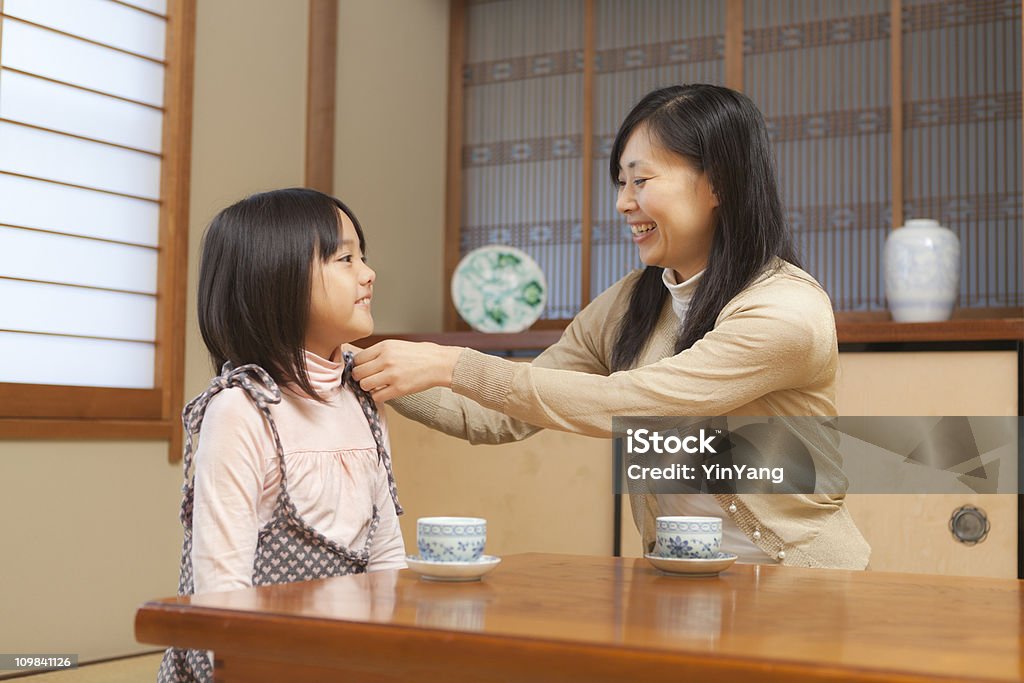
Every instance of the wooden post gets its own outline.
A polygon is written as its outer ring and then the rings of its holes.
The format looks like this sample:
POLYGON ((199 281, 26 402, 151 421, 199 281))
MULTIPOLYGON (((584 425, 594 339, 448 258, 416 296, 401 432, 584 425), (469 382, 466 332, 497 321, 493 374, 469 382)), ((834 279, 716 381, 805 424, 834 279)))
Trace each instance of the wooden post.
POLYGON ((586 0, 584 20, 583 105, 582 172, 581 243, 581 271, 580 308, 585 307, 591 300, 593 198, 593 141, 594 133, 593 116, 594 100, 595 26, 594 0, 586 0))
POLYGON ((463 100, 463 72, 465 57, 465 0, 451 0, 449 46, 447 158, 445 214, 444 259, 442 290, 444 303, 443 308, 443 331, 456 331, 459 319, 449 293, 451 280, 460 257, 462 209, 462 186, 463 100))
POLYGON ((161 421, 168 423, 169 462, 176 462, 181 458, 183 434, 179 416, 184 402, 185 335, 189 238, 191 145, 196 7, 196 0, 176 0, 170 3, 166 37, 168 68, 164 86, 165 116, 162 145, 164 156, 161 173, 160 261, 158 267, 158 288, 159 294, 157 320, 156 385, 162 390, 161 421))
POLYGON ((725 36, 725 68, 726 86, 738 91, 743 91, 743 0, 727 0, 726 9, 725 36))
POLYGON ((891 0, 890 15, 891 49, 891 156, 892 208, 892 229, 900 227, 904 221, 903 210, 904 192, 903 145, 903 90, 902 86, 903 62, 901 7, 901 0, 891 0))
POLYGON ((305 186, 330 194, 334 193, 333 182, 335 133, 335 106, 338 29, 338 0, 309 0, 309 13, 305 172, 305 186))

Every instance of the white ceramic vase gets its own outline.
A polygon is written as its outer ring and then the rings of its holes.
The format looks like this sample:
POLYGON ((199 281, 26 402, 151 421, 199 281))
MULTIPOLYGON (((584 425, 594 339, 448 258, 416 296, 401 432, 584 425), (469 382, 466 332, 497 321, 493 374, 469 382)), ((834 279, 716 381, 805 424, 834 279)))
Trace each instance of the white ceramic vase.
POLYGON ((893 320, 897 322, 935 322, 949 319, 958 295, 961 264, 959 239, 953 232, 932 219, 911 219, 904 226, 891 232, 886 241, 884 256, 886 297, 893 320))

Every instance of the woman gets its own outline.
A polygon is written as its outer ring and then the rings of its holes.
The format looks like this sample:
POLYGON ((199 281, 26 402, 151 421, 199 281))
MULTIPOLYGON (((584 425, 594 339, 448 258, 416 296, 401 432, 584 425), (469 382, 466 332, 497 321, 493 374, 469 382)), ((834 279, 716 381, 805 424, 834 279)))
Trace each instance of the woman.
MULTIPOLYGON (((834 415, 838 353, 831 301, 817 282, 801 269, 783 218, 766 130, 761 114, 747 97, 724 87, 700 84, 659 89, 642 98, 622 124, 612 148, 610 173, 618 188, 617 209, 626 219, 645 267, 616 282, 576 316, 559 341, 527 365, 460 348, 386 340, 358 354, 354 376, 379 401, 388 401, 405 416, 475 443, 499 443, 523 438, 544 427, 594 436, 610 436, 613 416, 834 415)), ((843 504, 843 493, 827 495, 732 495, 668 497, 672 507, 653 495, 632 496, 633 513, 647 549, 654 542, 653 519, 660 514, 715 514, 724 517, 724 545, 748 561, 822 567, 865 568, 871 551, 843 504)))

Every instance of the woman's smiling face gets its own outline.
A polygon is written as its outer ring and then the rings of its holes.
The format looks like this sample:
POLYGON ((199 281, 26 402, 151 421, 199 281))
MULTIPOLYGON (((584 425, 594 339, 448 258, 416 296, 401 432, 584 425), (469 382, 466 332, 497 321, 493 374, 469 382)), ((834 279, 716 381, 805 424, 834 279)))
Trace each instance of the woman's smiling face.
POLYGON ((680 282, 693 276, 705 268, 714 232, 714 213, 718 203, 705 174, 696 170, 686 159, 666 150, 652 138, 646 126, 641 125, 636 128, 626 142, 619 163, 618 191, 616 209, 626 217, 644 265, 671 268, 680 282))

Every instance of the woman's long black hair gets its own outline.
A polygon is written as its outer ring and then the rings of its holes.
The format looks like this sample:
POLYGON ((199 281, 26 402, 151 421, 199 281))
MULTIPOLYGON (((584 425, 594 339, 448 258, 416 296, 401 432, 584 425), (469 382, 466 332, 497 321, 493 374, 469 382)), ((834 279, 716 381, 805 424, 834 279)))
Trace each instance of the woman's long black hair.
MULTIPOLYGON (((704 172, 719 203, 714 213, 714 234, 705 272, 699 281, 675 346, 675 353, 688 349, 712 329, 722 308, 778 257, 799 266, 797 254, 783 216, 768 137, 762 115, 748 97, 730 89, 705 83, 660 88, 646 95, 627 116, 617 133, 611 152, 610 171, 612 182, 618 182, 622 153, 630 136, 641 127, 651 136, 653 142, 685 159, 699 172, 704 172)), ((662 281, 662 267, 647 266, 632 290, 627 314, 620 322, 610 364, 613 371, 632 367, 655 327, 669 292, 662 281)))

